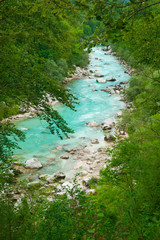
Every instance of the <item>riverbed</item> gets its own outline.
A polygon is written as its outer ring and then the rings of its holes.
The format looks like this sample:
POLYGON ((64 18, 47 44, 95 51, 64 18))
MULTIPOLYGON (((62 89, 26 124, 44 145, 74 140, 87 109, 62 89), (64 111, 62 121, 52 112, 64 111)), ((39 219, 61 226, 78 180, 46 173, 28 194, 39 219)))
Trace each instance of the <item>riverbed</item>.
POLYGON ((62 140, 56 135, 51 134, 45 121, 41 121, 37 118, 21 120, 16 121, 16 126, 25 132, 26 136, 25 142, 19 142, 21 149, 15 152, 22 163, 29 159, 35 157, 43 164, 43 168, 33 174, 52 174, 60 171, 65 173, 67 179, 72 179, 79 170, 86 170, 86 163, 83 159, 89 160, 90 157, 96 156, 97 150, 101 148, 106 148, 107 144, 104 140, 104 133, 101 127, 95 128, 87 126, 86 123, 92 121, 92 120, 100 124, 107 118, 114 118, 119 110, 125 108, 124 102, 120 101, 121 96, 117 94, 110 95, 108 92, 101 91, 104 87, 113 86, 123 81, 127 81, 130 77, 125 71, 124 67, 114 56, 105 54, 106 52, 102 50, 102 47, 94 47, 90 55, 90 62, 88 69, 93 71, 92 76, 72 81, 66 85, 74 95, 78 97, 79 103, 76 107, 76 113, 60 103, 54 106, 72 129, 74 130, 74 134, 70 134, 70 138, 65 138, 62 140), (102 74, 104 79, 109 77, 113 77, 117 80, 115 82, 97 83, 96 80, 95 74, 102 74), (90 143, 93 138, 97 139, 99 143, 95 144, 90 143), (74 153, 70 154, 68 150, 72 149, 78 150, 74 153), (61 159, 63 155, 67 155, 68 159, 61 159))

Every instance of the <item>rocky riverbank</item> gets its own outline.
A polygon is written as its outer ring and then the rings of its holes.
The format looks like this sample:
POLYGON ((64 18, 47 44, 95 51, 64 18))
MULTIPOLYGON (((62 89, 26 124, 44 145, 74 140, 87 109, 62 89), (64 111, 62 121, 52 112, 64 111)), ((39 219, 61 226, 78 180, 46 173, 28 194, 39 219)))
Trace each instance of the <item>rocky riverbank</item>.
MULTIPOLYGON (((55 150, 60 154, 60 158, 67 160, 72 158, 77 162, 74 168, 75 172, 73 179, 66 179, 66 175, 64 173, 60 172, 51 175, 45 174, 41 174, 37 173, 37 178, 35 178, 35 172, 41 168, 45 167, 40 161, 38 155, 31 159, 27 160, 23 166, 17 164, 13 167, 20 172, 25 174, 30 172, 34 173, 34 180, 31 176, 26 178, 27 184, 28 187, 35 186, 41 189, 45 188, 49 193, 49 199, 52 200, 55 195, 62 195, 69 191, 67 190, 75 187, 74 180, 76 178, 76 182, 80 188, 88 194, 92 193, 93 195, 96 191, 92 187, 93 182, 96 183, 99 177, 99 173, 101 169, 106 168, 107 164, 110 164, 106 161, 110 159, 110 157, 106 151, 106 149, 112 149, 114 142, 120 141, 124 139, 127 135, 125 132, 119 131, 116 125, 117 120, 115 119, 120 119, 122 112, 119 112, 114 119, 109 118, 104 121, 100 125, 94 121, 86 123, 89 127, 96 129, 101 128, 104 132, 104 139, 103 144, 96 139, 95 138, 91 138, 89 143, 85 145, 80 145, 75 148, 69 149, 62 145, 55 148, 55 150)), ((53 164, 55 160, 54 158, 49 159, 47 164, 53 164)))
POLYGON ((127 62, 123 59, 121 59, 118 55, 117 57, 117 53, 112 51, 111 46, 105 46, 103 49, 104 52, 105 50, 105 55, 111 55, 116 57, 118 61, 120 61, 121 64, 126 68, 125 73, 130 74, 128 75, 133 75, 133 74, 135 71, 136 70, 130 67, 132 66, 129 66, 127 62))

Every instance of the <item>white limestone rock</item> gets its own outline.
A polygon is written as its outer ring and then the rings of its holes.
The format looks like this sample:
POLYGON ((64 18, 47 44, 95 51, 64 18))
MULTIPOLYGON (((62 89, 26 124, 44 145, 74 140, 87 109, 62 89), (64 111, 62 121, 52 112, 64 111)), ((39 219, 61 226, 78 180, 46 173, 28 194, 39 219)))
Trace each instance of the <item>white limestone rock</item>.
POLYGON ((63 172, 58 172, 56 173, 52 175, 51 175, 46 179, 48 183, 52 183, 56 181, 61 181, 59 180, 65 179, 66 176, 65 175, 63 172))
POLYGON ((111 82, 113 82, 117 80, 113 77, 110 77, 105 80, 111 82))
POLYGON ((25 163, 25 168, 30 169, 41 169, 43 166, 39 160, 35 158, 34 158, 27 160, 25 163))
POLYGON ((96 82, 99 83, 106 83, 108 81, 105 79, 96 79, 96 82))
POLYGON ((94 138, 92 138, 91 141, 92 144, 99 144, 99 143, 98 139, 94 138))
POLYGON ((102 77, 104 77, 104 75, 99 73, 97 73, 93 76, 101 78, 102 77))
POLYGON ((110 118, 106 119, 106 120, 102 122, 101 126, 103 130, 108 130, 112 129, 115 125, 115 123, 112 118, 110 118))

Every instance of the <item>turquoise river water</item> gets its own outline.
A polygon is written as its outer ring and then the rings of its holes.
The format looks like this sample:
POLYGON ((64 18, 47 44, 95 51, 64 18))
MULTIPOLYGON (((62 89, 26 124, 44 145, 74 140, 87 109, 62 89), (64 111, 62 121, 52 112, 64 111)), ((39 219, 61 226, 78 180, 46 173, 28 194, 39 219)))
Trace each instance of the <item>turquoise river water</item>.
POLYGON ((97 138, 100 142, 104 143, 104 134, 100 127, 95 129, 86 125, 87 122, 93 120, 101 124, 105 119, 114 117, 119 110, 125 107, 124 103, 120 100, 120 96, 116 94, 110 96, 106 96, 109 94, 100 90, 106 86, 114 85, 122 81, 125 81, 129 79, 129 75, 123 72, 125 69, 115 57, 110 55, 105 55, 105 53, 102 49, 102 47, 94 47, 90 55, 90 63, 88 68, 94 70, 98 73, 103 74, 105 78, 110 77, 114 77, 117 79, 115 82, 99 83, 96 82, 96 78, 93 73, 93 79, 85 78, 79 80, 75 80, 67 84, 67 87, 70 88, 72 93, 78 97, 79 101, 79 105, 76 106, 76 112, 73 111, 61 104, 57 104, 55 107, 60 113, 63 118, 67 121, 69 125, 76 133, 72 134, 70 139, 64 138, 63 140, 59 139, 57 135, 52 135, 47 127, 47 123, 45 121, 41 121, 37 118, 15 121, 18 128, 26 132, 26 141, 18 143, 22 149, 15 152, 24 163, 28 159, 33 158, 34 155, 38 155, 38 158, 44 166, 41 170, 37 171, 40 173, 52 174, 58 171, 61 171, 69 175, 73 175, 73 168, 75 164, 75 160, 71 158, 67 160, 61 159, 60 156, 65 152, 56 150, 55 148, 60 145, 65 149, 69 149, 83 144, 87 144, 90 142, 90 138, 97 138), (94 85, 94 87, 89 87, 90 83, 94 85), (92 89, 97 89, 98 91, 93 92, 92 89))

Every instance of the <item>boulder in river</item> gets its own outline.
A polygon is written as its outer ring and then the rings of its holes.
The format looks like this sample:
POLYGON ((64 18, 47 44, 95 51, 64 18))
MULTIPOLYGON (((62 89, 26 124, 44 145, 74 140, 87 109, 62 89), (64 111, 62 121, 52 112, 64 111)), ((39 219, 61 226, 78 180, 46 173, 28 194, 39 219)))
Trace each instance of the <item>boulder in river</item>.
POLYGON ((41 169, 43 166, 39 160, 35 158, 34 158, 27 160, 25 163, 25 168, 32 169, 41 169))
POLYGON ((110 87, 110 94, 115 94, 116 93, 113 87, 110 87))
POLYGON ((108 81, 105 79, 96 79, 96 82, 99 83, 106 83, 108 81))
POLYGON ((106 120, 102 122, 102 126, 101 126, 103 130, 109 130, 113 128, 115 125, 115 121, 114 123, 113 119, 110 118, 106 119, 106 120))
POLYGON ((96 122, 92 120, 93 121, 91 121, 85 124, 88 126, 93 127, 99 127, 99 124, 96 122))
POLYGON ((102 74, 97 73, 93 76, 98 77, 104 77, 104 75, 102 74))
POLYGON ((110 77, 105 80, 107 81, 111 81, 112 82, 117 80, 113 77, 110 77))
POLYGON ((121 81, 120 84, 127 84, 129 82, 125 81, 121 81))

